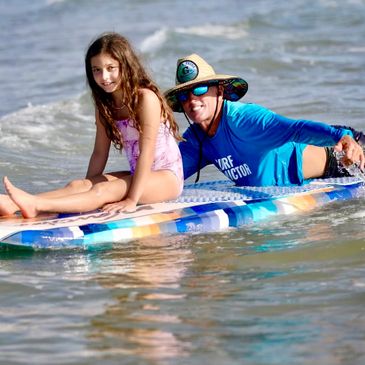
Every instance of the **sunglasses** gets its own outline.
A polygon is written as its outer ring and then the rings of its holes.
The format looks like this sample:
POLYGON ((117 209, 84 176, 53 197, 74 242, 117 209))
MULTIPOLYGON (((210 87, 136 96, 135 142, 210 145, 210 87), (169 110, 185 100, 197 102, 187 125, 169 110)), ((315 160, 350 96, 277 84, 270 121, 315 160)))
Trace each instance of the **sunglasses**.
POLYGON ((209 88, 209 85, 199 85, 193 88, 181 91, 176 94, 176 96, 179 102, 186 102, 189 98, 189 94, 191 93, 195 96, 201 96, 207 93, 209 88))

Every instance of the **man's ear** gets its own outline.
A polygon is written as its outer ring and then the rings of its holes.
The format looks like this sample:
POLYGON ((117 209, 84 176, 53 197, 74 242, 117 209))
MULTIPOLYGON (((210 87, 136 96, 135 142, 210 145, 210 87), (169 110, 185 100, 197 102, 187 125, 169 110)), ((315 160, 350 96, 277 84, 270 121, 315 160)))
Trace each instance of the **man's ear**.
POLYGON ((223 96, 224 92, 224 88, 223 85, 219 84, 218 87, 218 94, 219 96, 223 96))

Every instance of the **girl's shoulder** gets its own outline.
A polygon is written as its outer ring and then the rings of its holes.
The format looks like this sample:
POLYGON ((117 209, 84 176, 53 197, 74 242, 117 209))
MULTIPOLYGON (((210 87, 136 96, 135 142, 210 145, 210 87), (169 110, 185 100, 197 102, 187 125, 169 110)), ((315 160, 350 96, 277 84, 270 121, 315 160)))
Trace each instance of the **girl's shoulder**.
POLYGON ((140 88, 138 92, 139 92, 139 98, 138 105, 140 112, 142 108, 142 110, 147 110, 145 109, 151 110, 151 108, 154 110, 159 110, 161 106, 160 105, 160 101, 156 93, 153 91, 149 89, 145 88, 140 88))
POLYGON ((138 90, 139 98, 142 100, 158 100, 158 96, 156 94, 153 90, 146 88, 141 88, 138 90))

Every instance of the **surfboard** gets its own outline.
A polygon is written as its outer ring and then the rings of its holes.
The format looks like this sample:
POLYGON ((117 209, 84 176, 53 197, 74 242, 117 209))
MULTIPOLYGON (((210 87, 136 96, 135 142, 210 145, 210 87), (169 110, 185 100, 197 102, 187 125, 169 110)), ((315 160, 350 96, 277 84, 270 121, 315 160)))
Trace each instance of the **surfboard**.
POLYGON ((348 177, 332 179, 315 179, 311 183, 301 186, 276 187, 239 187, 227 180, 205 182, 185 185, 183 193, 177 200, 154 204, 138 206, 134 213, 115 213, 96 211, 80 214, 47 214, 31 219, 24 219, 19 216, 8 218, 0 218, 0 246, 9 249, 30 249, 34 250, 49 249, 91 249, 152 235, 165 234, 203 232, 215 232, 243 226, 264 220, 276 215, 308 211, 335 201, 347 200, 364 196, 365 182, 361 178, 348 177))

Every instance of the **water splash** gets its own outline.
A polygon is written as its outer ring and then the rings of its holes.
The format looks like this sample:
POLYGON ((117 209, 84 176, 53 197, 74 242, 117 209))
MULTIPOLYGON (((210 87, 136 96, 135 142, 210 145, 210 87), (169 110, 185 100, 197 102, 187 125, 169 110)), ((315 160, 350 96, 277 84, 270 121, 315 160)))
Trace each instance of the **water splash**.
POLYGON ((365 174, 360 168, 358 163, 354 163, 348 166, 345 166, 342 161, 342 160, 345 155, 344 151, 339 152, 337 151, 333 151, 334 155, 337 161, 339 172, 343 172, 347 171, 350 175, 360 179, 365 182, 365 174))

